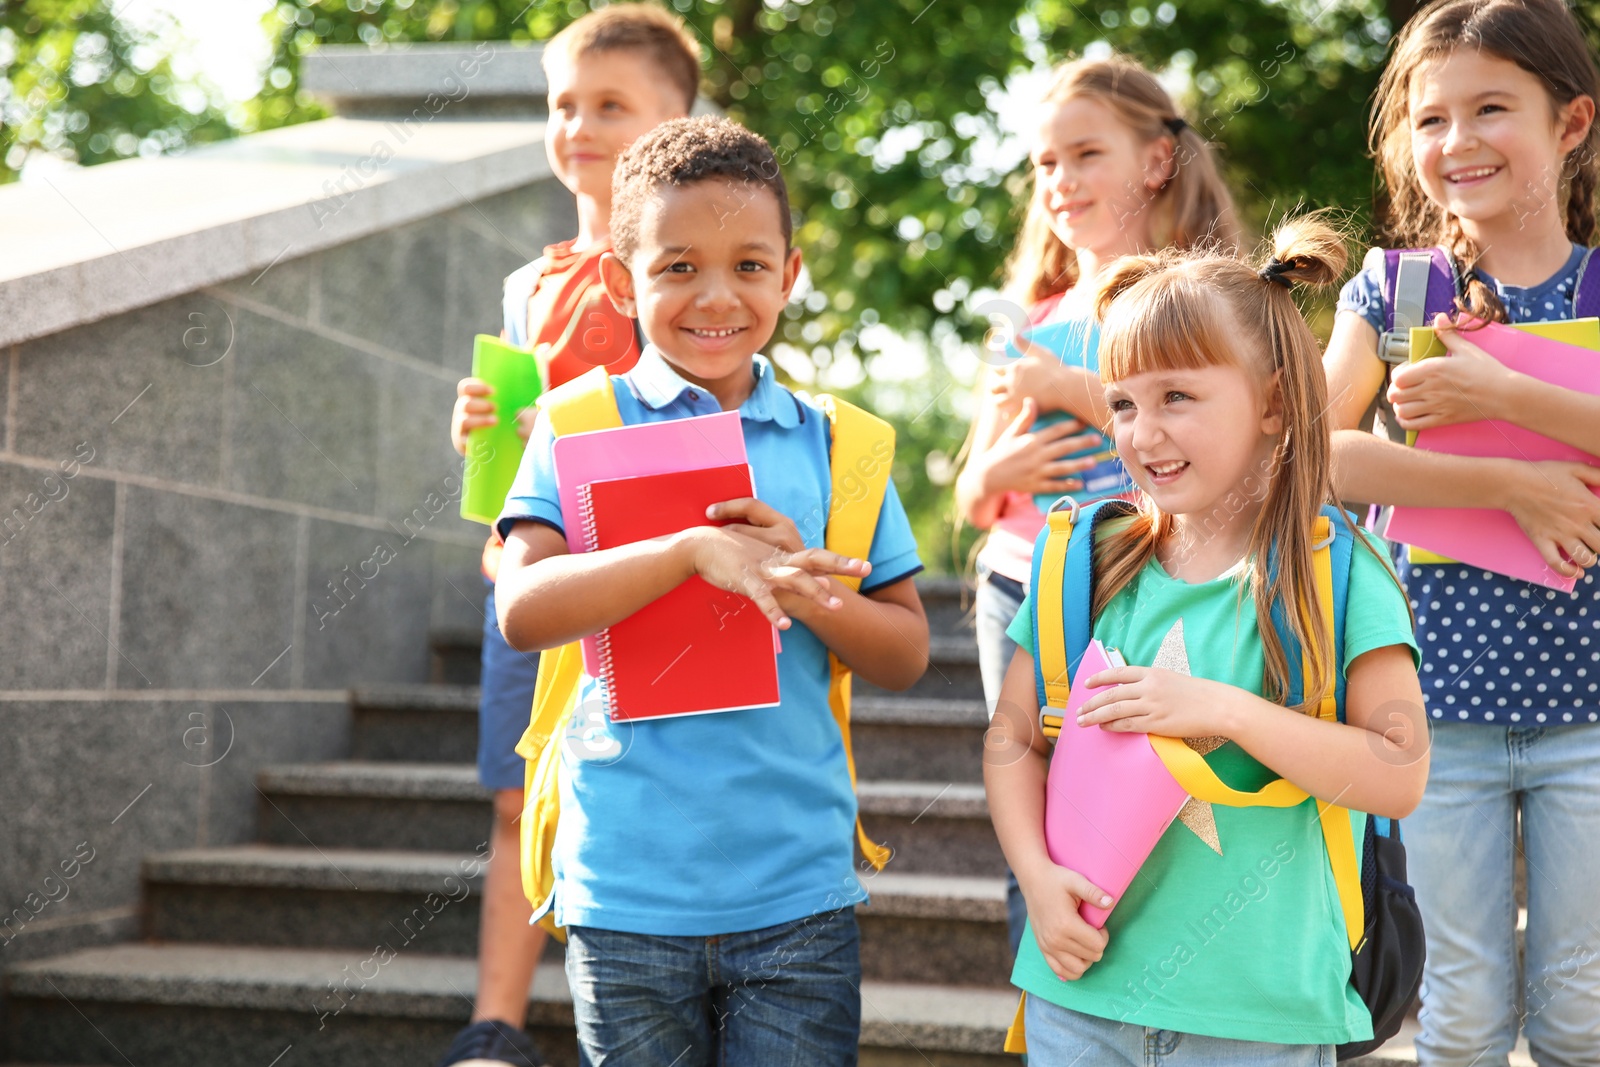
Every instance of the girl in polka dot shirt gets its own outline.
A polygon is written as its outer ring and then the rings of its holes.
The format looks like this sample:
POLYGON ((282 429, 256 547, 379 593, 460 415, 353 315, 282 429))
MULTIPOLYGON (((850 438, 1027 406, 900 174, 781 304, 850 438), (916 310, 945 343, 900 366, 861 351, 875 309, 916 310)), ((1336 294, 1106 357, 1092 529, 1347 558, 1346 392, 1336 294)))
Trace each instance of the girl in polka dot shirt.
MULTIPOLYGON (((1467 458, 1424 452, 1357 428, 1384 390, 1398 430, 1502 418, 1600 454, 1600 400, 1509 372, 1438 315, 1435 324, 1452 356, 1387 371, 1376 350, 1384 324, 1384 256, 1377 249, 1344 289, 1325 361, 1330 381, 1337 489, 1343 499, 1427 507, 1495 507, 1510 512, 1553 567, 1581 579, 1569 595, 1458 564, 1412 565, 1400 547, 1395 558, 1414 611, 1432 734, 1432 771, 1423 802, 1405 825, 1411 876, 1423 910, 1428 948, 1418 1053, 1423 1065, 1505 1065, 1522 1026, 1539 1064, 1600 1063, 1600 754, 1600 589, 1589 572, 1600 550, 1600 471, 1584 464, 1467 458), (1526 963, 1519 975, 1513 867, 1519 834, 1527 870, 1526 963)), ((1597 74, 1581 30, 1559 0, 1449 0, 1420 12, 1398 36, 1373 109, 1372 141, 1389 195, 1386 223, 1397 247, 1443 246, 1468 282, 1458 306, 1479 318, 1516 322, 1570 318, 1578 278, 1588 265, 1595 228, 1597 74)))

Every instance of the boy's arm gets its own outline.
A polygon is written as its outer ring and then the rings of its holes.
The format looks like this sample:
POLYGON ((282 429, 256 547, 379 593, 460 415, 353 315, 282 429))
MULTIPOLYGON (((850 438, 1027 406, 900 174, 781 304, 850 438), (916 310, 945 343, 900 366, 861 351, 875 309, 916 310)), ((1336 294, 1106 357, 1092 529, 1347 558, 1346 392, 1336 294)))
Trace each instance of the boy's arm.
POLYGON ((683 553, 671 538, 658 538, 596 553, 570 554, 564 536, 549 526, 533 521, 518 521, 507 537, 497 576, 495 598, 502 635, 513 648, 527 652, 553 648, 594 633, 626 617, 673 589, 693 573, 684 569, 683 553))
POLYGON ((496 583, 497 613, 503 635, 511 646, 521 651, 543 650, 575 641, 622 620, 697 574, 714 586, 748 596, 778 628, 787 628, 788 618, 778 599, 791 606, 814 605, 824 612, 839 607, 825 578, 827 574, 865 574, 866 564, 819 548, 785 553, 735 528, 695 527, 670 535, 595 552, 569 554, 564 536, 541 522, 517 521, 507 536, 496 583))
POLYGON ((829 610, 815 600, 780 592, 778 602, 787 613, 810 628, 820 640, 862 679, 886 689, 903 690, 915 683, 928 668, 929 628, 913 579, 909 577, 862 594, 835 580, 829 580, 833 594, 842 604, 837 610, 829 610))

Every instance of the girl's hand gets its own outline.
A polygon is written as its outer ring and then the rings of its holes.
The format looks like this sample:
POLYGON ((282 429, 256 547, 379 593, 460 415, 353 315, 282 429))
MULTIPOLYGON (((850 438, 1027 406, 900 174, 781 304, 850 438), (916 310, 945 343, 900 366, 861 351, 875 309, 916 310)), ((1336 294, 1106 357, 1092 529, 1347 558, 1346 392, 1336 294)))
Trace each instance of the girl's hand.
POLYGON ((774 546, 761 526, 735 526, 724 527, 698 526, 677 535, 686 547, 693 571, 714 587, 749 597, 776 628, 787 629, 791 621, 776 600, 779 591, 812 600, 825 610, 839 610, 843 602, 833 594, 827 575, 863 577, 872 569, 867 561, 843 556, 825 549, 784 550, 774 546))
POLYGON ((1178 738, 1228 736, 1223 713, 1230 702, 1232 686, 1159 668, 1140 666, 1127 666, 1100 672, 1085 681, 1090 687, 1111 686, 1087 700, 1080 710, 1077 721, 1080 726, 1099 725, 1108 730, 1154 734, 1178 738))
POLYGON ((1022 402, 1022 408, 983 455, 985 467, 982 485, 985 495, 1007 491, 1035 494, 1062 494, 1083 488, 1081 480, 1070 476, 1091 468, 1098 462, 1093 456, 1065 460, 1058 457, 1096 446, 1102 441, 1097 433, 1084 433, 1084 426, 1079 420, 1069 418, 1035 432, 1030 432, 1038 411, 1037 402, 1030 397, 1022 402))
POLYGON ((1591 490, 1600 484, 1600 469, 1579 462, 1545 461, 1531 463, 1512 461, 1508 469, 1504 508, 1513 516, 1553 570, 1568 577, 1581 577, 1586 567, 1595 565, 1600 548, 1600 501, 1591 490))
POLYGON ((1025 897, 1034 936, 1048 965, 1059 978, 1070 981, 1080 978, 1090 966, 1102 958, 1108 938, 1103 929, 1095 929, 1078 912, 1079 903, 1086 900, 1102 908, 1111 904, 1111 898, 1077 872, 1051 864, 1033 877, 1025 897))
POLYGON ((1066 403, 1070 393, 1063 363, 1050 351, 1019 337, 1014 342, 1023 355, 996 369, 991 379, 991 393, 1003 411, 1015 411, 1024 399, 1032 398, 1039 410, 1048 411, 1066 410, 1066 403))
POLYGON ((539 409, 535 406, 529 406, 519 411, 516 416, 517 432, 524 443, 528 440, 535 425, 539 409))
POLYGON ((1446 316, 1440 313, 1433 322, 1439 337, 1451 354, 1446 358, 1430 358, 1395 368, 1387 394, 1404 429, 1413 430, 1491 419, 1507 419, 1502 401, 1512 393, 1514 379, 1520 377, 1458 331, 1446 316))
POLYGON ((492 387, 484 380, 473 377, 467 377, 460 380, 457 387, 458 397, 453 409, 450 430, 451 440, 458 453, 465 455, 467 448, 467 434, 471 430, 496 424, 495 405, 486 398, 492 394, 492 387))

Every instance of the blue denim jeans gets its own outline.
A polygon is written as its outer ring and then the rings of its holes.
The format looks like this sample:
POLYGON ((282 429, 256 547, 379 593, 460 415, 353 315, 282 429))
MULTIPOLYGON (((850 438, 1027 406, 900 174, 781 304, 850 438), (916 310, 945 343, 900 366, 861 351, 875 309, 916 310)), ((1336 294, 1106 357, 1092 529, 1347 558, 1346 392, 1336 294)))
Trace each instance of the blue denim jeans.
POLYGON ((523 789, 525 782, 525 761, 514 751, 529 723, 540 657, 538 653, 522 653, 511 648, 499 630, 492 583, 486 583, 485 616, 482 642, 479 711, 478 770, 480 783, 490 790, 523 789))
MULTIPOLYGON (((980 565, 975 602, 975 624, 979 655, 980 674, 989 713, 993 714, 1004 678, 1017 646, 1005 633, 1021 605, 1025 592, 1021 584, 980 565)), ((1017 953, 1026 923, 1026 905, 1014 874, 1007 869, 1007 921, 1009 942, 1014 957, 1017 953)))
POLYGON ((707 937, 671 937, 569 927, 566 963, 580 1043, 594 1067, 847 1067, 856 1064, 860 1027, 859 933, 853 909, 842 909, 755 931, 707 937))
POLYGON ((1421 806, 1402 824, 1410 876, 1422 911, 1427 941, 1418 1055, 1424 1067, 1505 1067, 1521 1026, 1540 1067, 1600 1066, 1600 725, 1526 726, 1463 723, 1433 726, 1430 777, 1421 806), (1519 818, 1527 871, 1526 961, 1519 970, 1516 948, 1517 908, 1514 895, 1514 850, 1519 818))
POLYGON ((1288 1045, 1217 1038, 1149 1028, 1075 1012, 1031 995, 1026 1000, 1025 1025, 1028 1063, 1037 1067, 1068 1067, 1074 1065, 1101 1067, 1335 1067, 1335 1053, 1332 1045, 1288 1045))

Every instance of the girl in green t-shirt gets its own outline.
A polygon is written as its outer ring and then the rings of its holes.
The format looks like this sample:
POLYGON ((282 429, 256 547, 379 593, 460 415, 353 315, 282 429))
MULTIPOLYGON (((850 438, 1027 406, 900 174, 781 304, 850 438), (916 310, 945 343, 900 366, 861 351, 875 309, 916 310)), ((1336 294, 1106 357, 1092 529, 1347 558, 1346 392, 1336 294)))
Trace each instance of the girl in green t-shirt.
MULTIPOLYGON (((1336 665, 1315 589, 1311 532, 1320 506, 1331 497, 1325 385, 1318 346, 1289 292, 1294 282, 1331 283, 1346 263, 1340 235, 1313 215, 1283 224, 1273 237, 1274 254, 1259 269, 1219 252, 1169 252, 1121 259, 1101 279, 1095 304, 1102 326, 1101 369, 1116 447, 1141 491, 1137 516, 1108 526, 1097 545, 1092 611, 1094 637, 1121 650, 1130 665, 1086 680, 1109 688, 1086 703, 1077 725, 1188 738, 1228 786, 1250 790, 1281 776, 1326 803, 1393 818, 1407 816, 1422 794, 1427 772, 1427 735, 1407 604, 1384 558, 1364 536, 1352 560, 1342 662, 1336 665), (1305 705, 1285 708, 1290 666, 1269 612, 1276 601, 1309 608, 1288 612, 1291 633, 1313 656, 1305 705), (1315 714, 1333 669, 1346 673, 1346 723, 1323 720, 1315 714)), ((1038 728, 1030 604, 1025 604, 1010 632, 1020 645, 1006 675, 986 756, 985 779, 996 832, 1026 898, 1030 922, 1012 980, 1027 993, 1026 1036, 1032 1063, 1139 1062, 1153 1049, 1186 1064, 1331 1064, 1333 1044, 1371 1037, 1370 1017, 1349 983, 1350 949, 1313 799, 1292 808, 1208 806, 1203 818, 1173 821, 1101 930, 1078 915, 1081 901, 1107 907, 1112 899, 1078 873, 1050 862, 1043 833, 1049 743, 1038 728)))

